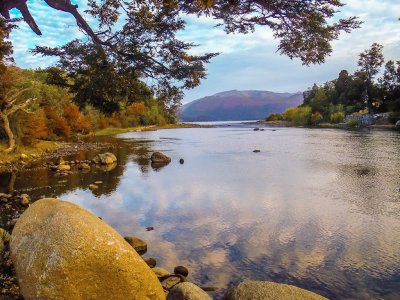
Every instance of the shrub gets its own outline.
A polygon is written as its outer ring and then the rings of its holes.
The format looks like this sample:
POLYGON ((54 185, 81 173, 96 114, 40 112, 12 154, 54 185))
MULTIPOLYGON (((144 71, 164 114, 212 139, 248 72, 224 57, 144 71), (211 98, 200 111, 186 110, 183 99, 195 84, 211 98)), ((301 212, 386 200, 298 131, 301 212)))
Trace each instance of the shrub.
POLYGON ((45 110, 46 115, 48 120, 48 126, 51 132, 58 136, 67 138, 68 139, 71 135, 71 129, 66 119, 58 115, 53 111, 52 111, 50 107, 46 107, 45 110))
POLYGON ((291 121, 293 125, 298 126, 305 126, 309 124, 310 124, 311 114, 312 116, 312 111, 310 107, 306 106, 302 107, 294 108, 288 108, 283 114, 285 120, 290 121, 291 121))
POLYGON ((310 121, 312 125, 316 125, 320 123, 323 119, 323 116, 318 112, 317 112, 313 114, 312 113, 310 121))
POLYGON ((333 123, 337 124, 343 121, 345 116, 343 112, 337 112, 330 115, 330 121, 333 123))
POLYGON ((347 126, 349 127, 353 127, 353 128, 358 126, 359 124, 358 120, 354 119, 355 118, 350 118, 346 123, 347 126))
POLYGON ((281 114, 275 113, 273 113, 269 115, 266 119, 266 121, 278 121, 283 120, 283 116, 281 114))
POLYGON ((35 110, 34 114, 27 114, 24 118, 24 125, 23 130, 24 136, 28 138, 29 140, 33 138, 38 139, 44 139, 48 138, 50 132, 48 127, 46 123, 47 120, 44 111, 41 109, 36 111, 35 110))

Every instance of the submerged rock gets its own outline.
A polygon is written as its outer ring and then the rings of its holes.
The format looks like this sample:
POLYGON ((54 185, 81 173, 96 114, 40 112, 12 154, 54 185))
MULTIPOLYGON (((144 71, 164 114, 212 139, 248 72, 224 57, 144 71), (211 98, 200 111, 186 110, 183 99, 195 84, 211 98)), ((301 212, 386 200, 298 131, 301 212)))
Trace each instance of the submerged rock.
POLYGON ((158 267, 154 267, 153 269, 152 267, 152 270, 158 278, 162 278, 167 277, 171 275, 168 271, 162 268, 158 267))
POLYGON ((56 199, 42 199, 32 204, 18 220, 11 237, 11 254, 23 296, 27 299, 92 299, 121 299, 166 299, 163 290, 156 276, 129 244, 112 228, 96 216, 74 204, 56 199))
POLYGON ((142 257, 145 262, 150 268, 154 268, 156 265, 157 264, 156 259, 149 257, 142 257))
POLYGON ((127 236, 129 237, 124 237, 124 238, 128 243, 130 245, 134 248, 139 255, 142 255, 146 253, 147 251, 147 243, 144 241, 136 237, 135 237, 127 236))
POLYGON ((326 298, 314 293, 294 286, 264 281, 259 281, 245 280, 237 286, 233 288, 228 291, 224 298, 226 300, 240 300, 244 299, 261 300, 272 300, 297 299, 320 300, 328 300, 326 298))
MULTIPOLYGON (((199 287, 192 283, 188 282, 184 282, 176 285, 171 289, 167 297, 167 300, 211 300, 212 298, 204 291, 199 287)), ((250 298, 245 298, 248 299, 250 298)))
POLYGON ((107 152, 108 153, 99 154, 93 158, 93 162, 97 164, 109 165, 113 164, 117 162, 117 158, 116 157, 113 153, 107 152))
POLYGON ((151 156, 151 162, 155 164, 167 164, 171 162, 171 158, 164 154, 160 152, 154 152, 151 156))

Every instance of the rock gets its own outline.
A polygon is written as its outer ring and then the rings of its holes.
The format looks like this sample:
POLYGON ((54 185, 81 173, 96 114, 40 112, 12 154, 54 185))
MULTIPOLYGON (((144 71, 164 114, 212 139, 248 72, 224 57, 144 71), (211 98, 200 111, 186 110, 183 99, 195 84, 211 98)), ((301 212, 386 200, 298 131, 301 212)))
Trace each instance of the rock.
POLYGON ((174 286, 170 291, 167 297, 167 300, 211 300, 212 298, 204 291, 199 287, 192 283, 188 282, 183 282, 174 286))
POLYGON ((300 299, 319 300, 328 299, 326 298, 314 293, 294 286, 264 281, 259 281, 245 280, 237 286, 229 290, 225 296, 224 300, 235 300, 250 299, 254 300, 283 299, 300 299))
POLYGON ((63 172, 68 171, 72 168, 68 165, 64 164, 60 165, 57 167, 57 169, 58 171, 63 172))
POLYGON ((261 151, 257 149, 252 151, 255 153, 260 153, 261 151))
POLYGON ((150 268, 154 268, 156 265, 156 259, 148 257, 142 257, 145 262, 150 268))
POLYGON ((93 191, 93 190, 97 190, 99 187, 98 186, 94 184, 90 184, 89 187, 89 189, 93 191))
POLYGON ((261 128, 255 128, 252 130, 257 131, 261 130, 259 129, 261 128))
POLYGON ((93 158, 93 162, 97 164, 109 165, 114 163, 117 162, 117 158, 116 157, 113 153, 107 152, 108 153, 99 154, 93 158))
POLYGON ((79 169, 87 170, 91 169, 91 166, 90 165, 86 163, 83 163, 79 165, 78 168, 79 169))
POLYGON ((146 231, 150 231, 154 230, 154 227, 150 226, 148 227, 146 227, 146 231))
POLYGON ((155 164, 167 164, 171 162, 171 158, 160 152, 154 152, 151 156, 151 162, 155 164))
MULTIPOLYGON (((169 290, 173 288, 176 285, 182 282, 182 279, 178 276, 170 275, 172 276, 170 276, 162 281, 161 284, 164 289, 169 290)), ((154 268, 153 269, 154 271, 154 268)))
POLYGON ((28 159, 28 155, 24 154, 21 154, 20 157, 21 160, 25 160, 28 159))
POLYGON ((139 238, 128 236, 129 237, 124 237, 124 238, 128 243, 130 245, 134 248, 139 255, 142 255, 146 253, 147 251, 147 243, 139 238))
POLYGON ((395 128, 400 130, 400 120, 398 120, 395 124, 395 128))
POLYGON ((154 267, 153 269, 152 267, 152 270, 158 278, 162 278, 167 277, 171 275, 168 271, 162 268, 158 267, 154 267))
POLYGON ((189 273, 188 269, 186 267, 182 266, 176 266, 174 269, 174 273, 177 274, 181 275, 185 277, 187 277, 189 273))
POLYGON ((25 194, 23 194, 21 195, 20 204, 24 206, 28 206, 30 203, 30 199, 29 195, 25 194))
POLYGON ((184 164, 184 159, 182 157, 179 161, 180 164, 184 164))
POLYGON ((116 231, 96 216, 74 204, 56 199, 42 199, 34 203, 22 214, 13 231, 11 239, 11 254, 22 294, 25 299, 86 299, 110 299, 111 294, 113 299, 166 299, 163 290, 156 276, 140 257, 116 231))
POLYGON ((12 197, 12 195, 10 194, 0 193, 0 198, 11 199, 12 197))
POLYGON ((59 160, 59 165, 65 165, 65 162, 63 158, 61 156, 59 160))
POLYGON ((103 181, 95 181, 95 184, 98 185, 103 184, 103 181))

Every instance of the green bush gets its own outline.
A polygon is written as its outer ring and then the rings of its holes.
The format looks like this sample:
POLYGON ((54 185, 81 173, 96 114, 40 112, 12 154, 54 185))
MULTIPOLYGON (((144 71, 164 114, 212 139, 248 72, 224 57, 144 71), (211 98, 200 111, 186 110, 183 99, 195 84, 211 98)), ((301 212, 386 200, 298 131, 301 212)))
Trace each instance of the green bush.
POLYGON ((293 126, 305 126, 310 124, 310 121, 312 113, 311 107, 305 106, 304 107, 292 108, 288 108, 283 114, 284 119, 291 122, 293 126))
POLYGON ((358 120, 357 120, 353 118, 349 119, 346 123, 346 124, 348 127, 352 127, 353 128, 358 126, 359 124, 358 120))
POLYGON ((275 113, 273 113, 269 115, 266 119, 266 121, 279 121, 283 120, 283 116, 281 114, 275 113))
POLYGON ((343 121, 345 116, 343 112, 337 112, 330 115, 330 121, 333 123, 337 124, 342 122, 343 121))

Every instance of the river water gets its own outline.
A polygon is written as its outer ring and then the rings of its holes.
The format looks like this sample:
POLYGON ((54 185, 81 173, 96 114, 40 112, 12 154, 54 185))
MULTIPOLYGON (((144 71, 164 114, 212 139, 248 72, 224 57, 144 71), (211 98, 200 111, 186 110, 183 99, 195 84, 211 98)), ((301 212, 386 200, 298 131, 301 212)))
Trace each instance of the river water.
MULTIPOLYGON (((115 144, 112 150, 118 158, 118 164, 113 170, 95 169, 87 173, 77 171, 65 177, 58 177, 44 168, 12 174, 0 174, 0 191, 7 191, 11 181, 14 188, 35 198, 54 196, 79 204, 101 217, 123 235, 135 235, 147 241, 149 250, 146 255, 157 258, 158 265, 170 270, 177 265, 186 265, 190 271, 190 280, 200 284, 221 287, 214 297, 219 298, 226 288, 247 278, 292 284, 321 294, 332 299, 400 299, 400 133, 387 131, 351 131, 324 129, 267 128, 263 131, 255 131, 249 126, 234 124, 229 127, 177 129, 130 133, 107 139, 115 144), (152 151, 161 151, 172 157, 172 163, 162 168, 152 169, 149 160, 152 151), (103 181, 98 190, 91 192, 87 186, 99 180, 103 181), (154 227, 154 231, 145 231, 148 226, 154 227), (185 160, 184 164, 179 163, 180 157, 185 160)), ((72 157, 76 159, 91 158, 96 153, 82 152, 72 157)))

